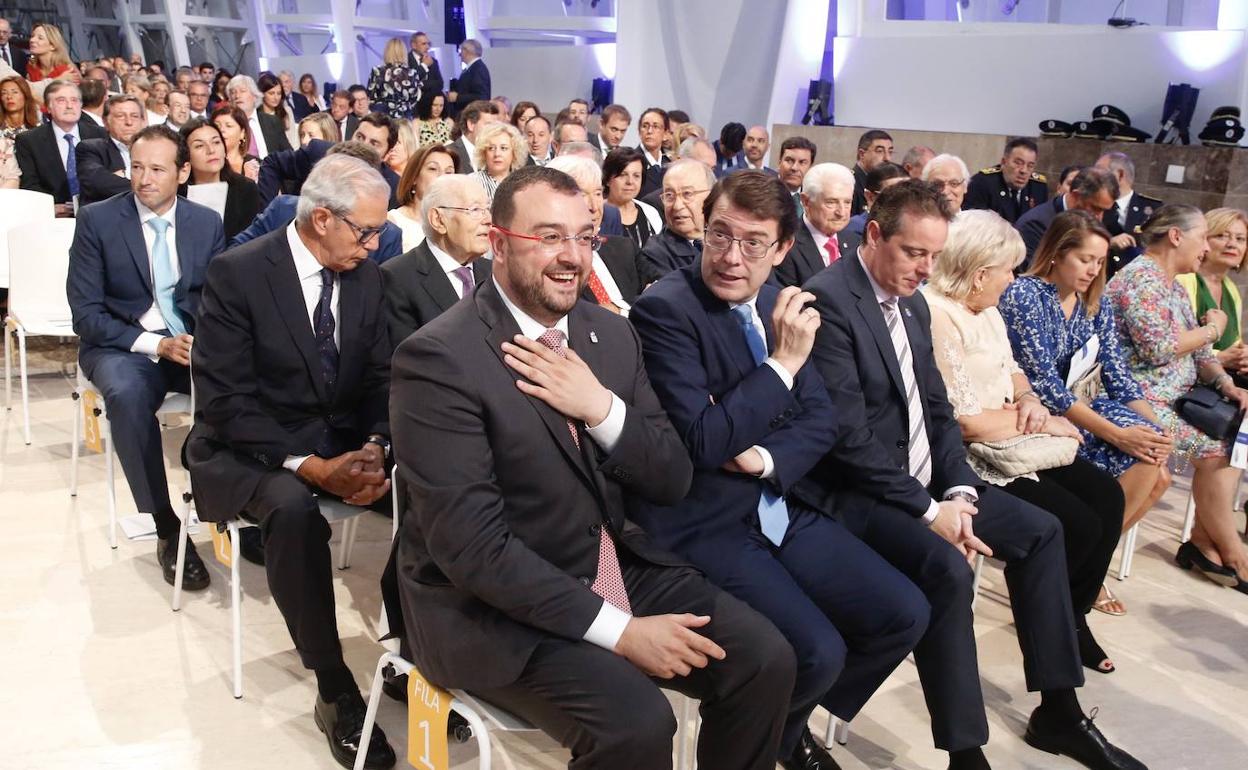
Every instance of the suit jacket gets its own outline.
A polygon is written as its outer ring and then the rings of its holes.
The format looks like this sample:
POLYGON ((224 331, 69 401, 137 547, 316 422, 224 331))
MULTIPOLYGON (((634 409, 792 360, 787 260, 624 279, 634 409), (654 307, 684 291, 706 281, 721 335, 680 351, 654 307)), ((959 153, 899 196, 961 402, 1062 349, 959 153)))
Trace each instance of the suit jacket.
MULTIPOLYGON (((841 516, 867 516, 877 503, 895 507, 919 517, 926 513, 934 496, 908 472, 909 415, 901 372, 883 314, 866 273, 857 257, 842 258, 802 287, 815 295, 822 321, 812 355, 830 393, 837 412, 838 434, 836 445, 799 486, 804 500, 822 498, 818 509, 841 516)), ((922 401, 925 426, 932 454, 932 480, 929 488, 940 493, 959 484, 980 489, 984 484, 967 465, 961 430, 955 419, 933 353, 930 332, 930 312, 921 293, 899 300, 900 314, 908 336, 916 382, 922 401)))
POLYGON ((297 123, 309 115, 321 111, 320 107, 310 103, 307 100, 302 94, 292 94, 290 97, 290 107, 294 119, 297 123))
POLYGON ((548 637, 581 640, 604 603, 590 588, 597 570, 601 526, 610 528, 622 558, 675 567, 685 562, 659 549, 624 516, 626 494, 661 504, 673 504, 685 496, 691 475, 690 459, 646 379, 637 334, 625 319, 588 303, 577 303, 568 315, 569 343, 597 377, 627 405, 623 431, 611 452, 604 451, 581 428, 579 446, 573 443, 565 416, 516 388, 516 373, 503 363, 502 343, 521 332, 492 280, 401 343, 394 355, 391 400, 395 455, 410 494, 400 533, 397 568, 413 661, 426 676, 442 686, 487 689, 514 683, 537 645, 548 637))
POLYGON ((620 237, 624 236, 624 232, 621 215, 618 207, 608 203, 603 203, 603 210, 602 220, 599 232, 602 235, 620 237))
MULTIPOLYGON (((261 210, 258 188, 255 182, 240 174, 230 174, 223 179, 227 186, 227 194, 223 218, 226 241, 231 241, 251 225, 261 210)), ((185 197, 187 186, 183 185, 179 192, 185 197)))
MULTIPOLYGON (((1119 222, 1119 212, 1116 205, 1104 214, 1102 222, 1113 237, 1125 233, 1136 236, 1139 228, 1153 213, 1164 205, 1161 200, 1142 195, 1134 190, 1127 206, 1125 227, 1119 222)), ((1107 280, 1141 253, 1143 249, 1139 247, 1137 238, 1137 245, 1128 249, 1120 250, 1111 247, 1107 264, 1107 280)))
MULTIPOLYGON (((314 138, 304 147, 269 153, 261 163, 257 184, 261 206, 266 206, 277 196, 284 191, 297 195, 315 163, 322 159, 335 143, 314 138)), ((378 170, 389 185, 391 191, 389 208, 398 208, 396 193, 399 177, 383 163, 378 170)))
POLYGON ((80 184, 79 206, 83 206, 106 199, 131 190, 130 180, 125 176, 118 176, 115 172, 125 170, 125 160, 117 146, 110 137, 85 140, 80 142, 76 151, 78 176, 80 184))
MULTIPOLYGON (((790 497, 795 485, 834 444, 837 420, 829 394, 811 360, 799 370, 791 391, 769 365, 755 363, 740 324, 727 303, 707 289, 697 264, 672 272, 648 289, 633 307, 629 317, 642 340, 647 373, 663 407, 689 451, 695 470, 689 495, 672 507, 638 503, 631 515, 660 544, 688 557, 707 572, 712 581, 737 569, 740 548, 751 531, 759 531, 757 505, 765 486, 790 497), (755 444, 769 451, 776 469, 769 480, 723 470, 722 465, 755 444)), ((779 289, 764 283, 755 302, 769 350, 775 343, 771 319, 779 289)))
POLYGON ((420 59, 413 50, 409 50, 408 55, 409 66, 417 73, 421 90, 421 96, 418 104, 423 106, 430 103, 435 95, 440 94, 444 91, 444 82, 437 59, 433 57, 431 66, 426 69, 420 59))
POLYGON ((971 177, 962 206, 963 210, 972 209, 986 209, 995 211, 1009 222, 1015 223, 1029 211, 1043 204, 1049 198, 1047 181, 1042 174, 1033 174, 1022 193, 1021 205, 1015 196, 1015 192, 1006 184, 1000 165, 996 165, 982 170, 971 177))
POLYGON ((259 122, 267 151, 266 155, 282 151, 288 151, 292 149, 284 127, 281 120, 277 116, 269 114, 257 109, 256 115, 259 122))
POLYGON ((672 271, 693 263, 701 254, 701 241, 697 241, 696 245, 666 228, 650 237, 641 253, 639 268, 642 286, 646 286, 672 271))
MULTIPOLYGON (((638 264, 639 252, 631 240, 624 236, 605 236, 597 253, 602 259, 621 294, 621 298, 631 306, 636 299, 642 288, 638 264)), ((590 302, 598 303, 588 286, 582 291, 582 298, 590 302)))
MULTIPOLYGON (((106 350, 128 351, 143 330, 138 321, 152 306, 154 298, 150 262, 133 193, 127 193, 80 209, 69 257, 66 290, 73 317, 73 329, 80 339, 80 361, 106 350)), ((175 304, 189 332, 195 333, 201 290, 209 261, 226 249, 221 219, 212 210, 179 198, 175 215, 175 242, 180 275, 175 291, 175 304)))
POLYGON ((387 413, 390 350, 382 305, 382 283, 378 266, 367 260, 340 276, 337 324, 340 355, 337 381, 333 391, 325 383, 313 330, 284 228, 229 251, 209 266, 192 356, 196 401, 195 424, 183 449, 200 516, 205 521, 223 521, 235 517, 253 495, 264 474, 279 469, 286 457, 315 454, 326 432, 337 452, 358 448, 369 434, 389 435, 387 413))
POLYGON ((342 141, 350 141, 358 128, 360 119, 352 112, 345 118, 345 129, 341 138, 342 141))
MULTIPOLYGON (((21 171, 20 188, 51 194, 55 203, 68 203, 71 199, 66 173, 59 151, 57 134, 51 121, 17 135, 14 145, 14 153, 21 171)), ((87 140, 108 137, 107 131, 100 127, 89 117, 83 116, 78 123, 80 141, 78 145, 87 140)))
POLYGON ((1022 237, 1026 248, 1026 255, 1023 263, 1018 267, 1016 272, 1020 273, 1027 270, 1036 249, 1040 241, 1055 217, 1065 210, 1064 196, 1059 196, 1026 212, 1014 225, 1022 237))
MULTIPOLYGON (((782 286, 803 286, 811 278, 826 268, 822 250, 815 242, 803 219, 799 218, 799 222, 793 247, 782 262, 773 271, 774 279, 782 286)), ((835 234, 840 252, 840 260, 855 256, 861 241, 860 236, 851 232, 846 228, 835 234)))
POLYGON ((666 168, 670 164, 671 160, 666 154, 662 152, 658 163, 650 163, 646 156, 644 148, 638 144, 637 150, 642 153, 643 170, 641 187, 638 193, 638 197, 644 196, 662 188, 662 181, 666 168))
POLYGON ((471 174, 475 172, 472 166, 471 157, 472 153, 468 149, 461 136, 445 146, 459 159, 457 174, 471 174))
POLYGON ((15 72, 25 78, 27 70, 27 65, 30 55, 27 49, 21 48, 15 45, 11 38, 7 46, 12 60, 11 65, 15 72))
MULTIPOLYGON (((292 195, 279 195, 257 215, 249 226, 230 240, 231 248, 253 240, 273 231, 284 228, 293 221, 297 212, 298 196, 292 195)), ((402 230, 387 220, 380 235, 378 249, 368 252, 370 259, 380 264, 403 253, 402 246, 402 230)))
MULTIPOLYGON (((384 284, 386 317, 392 346, 396 347, 410 335, 459 301, 458 293, 429 247, 428 242, 424 241, 413 249, 386 262, 382 269, 384 284)), ((476 286, 490 278, 492 263, 490 259, 478 258, 471 262, 476 286)))
POLYGON ((867 172, 856 162, 852 169, 855 182, 851 204, 851 216, 861 213, 866 209, 866 202, 865 193, 867 172))
POLYGON ((483 59, 477 59, 468 67, 462 71, 459 78, 452 81, 450 90, 456 91, 457 97, 455 102, 456 114, 471 102, 479 100, 489 100, 491 96, 491 80, 489 71, 483 59))

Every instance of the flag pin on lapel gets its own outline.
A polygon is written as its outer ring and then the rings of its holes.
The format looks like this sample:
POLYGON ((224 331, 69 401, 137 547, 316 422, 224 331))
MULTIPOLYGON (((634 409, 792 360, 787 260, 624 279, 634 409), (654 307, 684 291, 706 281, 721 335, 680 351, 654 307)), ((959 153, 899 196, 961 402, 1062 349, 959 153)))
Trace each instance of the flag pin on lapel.
POLYGON ((595 331, 590 331, 589 336, 591 343, 598 343, 598 337, 595 331))
POLYGON ((909 307, 903 309, 904 313, 908 318, 913 316, 909 307))

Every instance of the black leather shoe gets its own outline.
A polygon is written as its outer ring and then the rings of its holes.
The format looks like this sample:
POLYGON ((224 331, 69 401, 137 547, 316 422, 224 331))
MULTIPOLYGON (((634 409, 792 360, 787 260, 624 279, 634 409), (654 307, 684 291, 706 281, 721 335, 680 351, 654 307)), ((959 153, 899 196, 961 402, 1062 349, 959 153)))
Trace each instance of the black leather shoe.
POLYGON ((241 556, 247 561, 260 566, 265 566, 265 554, 260 529, 256 527, 247 527, 239 530, 239 546, 241 556))
POLYGON ((1037 708, 1032 714, 1027 727, 1024 739, 1030 746, 1052 754, 1067 756, 1093 770, 1148 770, 1144 764, 1109 742, 1094 724, 1096 709, 1089 716, 1072 723, 1055 724, 1037 708))
MULTIPOLYGON (((210 583, 210 574, 198 554, 193 544, 188 538, 184 557, 185 565, 183 573, 183 590, 194 591, 206 589, 210 583)), ((176 580, 177 542, 171 539, 157 539, 157 558, 162 570, 164 580, 170 585, 174 585, 176 580)))
POLYGON ((408 676, 397 674, 393 666, 388 665, 383 670, 383 679, 382 688, 384 693, 393 700, 404 703, 408 701, 407 691, 408 687, 408 676))
POLYGON ((830 755, 825 748, 815 741, 809 729, 804 729, 801 736, 797 747, 789 758, 782 761, 781 764, 784 770, 840 770, 840 766, 830 755))
POLYGON ((1208 579, 1218 584, 1229 587, 1235 587, 1239 581, 1234 570, 1226 566, 1217 564, 1206 557, 1195 545, 1188 541, 1180 546, 1175 557, 1176 564, 1181 568, 1187 570, 1195 569, 1208 579))
MULTIPOLYGON (((350 770, 354 765, 361 737, 367 706, 358 692, 342 694, 332 703, 325 702, 318 694, 314 709, 314 718, 317 726, 326 736, 334 759, 342 766, 350 770)), ((396 764, 396 756, 380 727, 374 724, 364 766, 368 770, 387 770, 396 764)))

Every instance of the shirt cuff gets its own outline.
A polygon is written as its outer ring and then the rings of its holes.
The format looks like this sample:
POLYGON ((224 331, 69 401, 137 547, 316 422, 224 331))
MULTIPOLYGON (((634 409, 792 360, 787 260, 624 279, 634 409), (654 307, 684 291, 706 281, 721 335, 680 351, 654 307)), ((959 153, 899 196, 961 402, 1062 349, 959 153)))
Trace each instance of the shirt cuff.
POLYGON ((755 445, 751 448, 756 450, 762 458, 763 468, 758 477, 762 479, 769 479, 773 477, 775 472, 774 461, 769 451, 763 446, 755 445))
POLYGON ((612 403, 608 414, 604 420, 596 426, 591 427, 586 425, 587 432, 602 449, 609 454, 618 442, 623 432, 626 415, 626 407, 623 401, 616 394, 612 393, 612 403))
POLYGON ((158 350, 159 344, 164 337, 156 333, 144 331, 140 333, 131 346, 131 352, 138 353, 153 357, 158 357, 158 350))
POLYGON ((965 485, 957 485, 947 489, 944 494, 944 499, 948 499, 953 495, 957 493, 961 493, 965 494, 971 498, 973 502, 978 502, 978 491, 973 487, 965 485))
POLYGON ((929 505, 927 512, 921 517, 926 526, 930 526, 939 514, 939 503, 933 499, 929 505))
POLYGON ((303 462, 308 459, 311 455, 306 455, 304 456, 289 456, 283 461, 282 466, 293 473, 297 473, 303 462))
POLYGON ((763 362, 772 368, 782 380, 788 390, 792 390, 794 382, 793 377, 786 368, 773 358, 769 357, 763 362))
POLYGON ((583 637, 584 640, 609 651, 614 651, 628 623, 634 617, 604 600, 597 616, 583 637))

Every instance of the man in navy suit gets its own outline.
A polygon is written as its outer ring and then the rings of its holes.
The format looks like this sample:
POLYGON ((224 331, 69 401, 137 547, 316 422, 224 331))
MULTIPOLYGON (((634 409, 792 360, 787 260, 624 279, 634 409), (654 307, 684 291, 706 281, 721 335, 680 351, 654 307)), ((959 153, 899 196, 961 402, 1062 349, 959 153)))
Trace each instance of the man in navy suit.
POLYGON ((447 98, 454 110, 456 116, 462 107, 476 101, 488 101, 491 97, 491 82, 489 70, 482 58, 482 47, 479 41, 470 38, 463 41, 458 48, 463 67, 458 79, 452 80, 447 98))
POLYGON ((638 299, 630 316, 641 339, 648 376, 662 405, 689 450, 695 469, 690 494, 673 506, 638 504, 631 515, 661 544, 690 559, 714 582, 770 619, 795 648, 798 672, 778 755, 786 770, 818 770, 839 767, 805 727, 812 710, 822 700, 836 716, 849 721, 921 638, 927 626, 928 602, 910 581, 842 527, 793 494, 793 487, 833 445, 836 435, 835 410, 817 369, 808 360, 820 320, 816 309, 802 306, 814 297, 793 286, 781 290, 767 282, 772 269, 792 246, 798 225, 793 199, 774 175, 745 170, 720 180, 705 201, 707 233, 700 260, 666 275, 638 299))
MULTIPOLYGON (((87 377, 103 394, 116 450, 139 511, 153 514, 158 538, 157 555, 165 580, 173 584, 180 522, 169 499, 159 427, 154 413, 170 391, 189 392, 188 366, 200 294, 208 262, 225 247, 222 219, 212 210, 177 197, 177 188, 190 174, 188 150, 177 134, 162 125, 140 130, 131 146, 132 191, 81 209, 70 254, 67 293, 80 346, 79 361, 87 377)), ((184 588, 205 589, 210 576, 189 542, 185 559, 184 588)))
POLYGON ((950 770, 983 770, 990 767, 981 749, 989 737, 977 664, 972 612, 972 572, 966 563, 980 552, 1003 560, 1028 691, 1040 691, 1043 699, 1027 724, 1025 739, 1032 746, 1054 754, 1065 754, 1096 770, 1145 770, 1143 765, 1113 745, 1083 713, 1075 692, 1084 680, 1076 639, 1061 527, 1053 515, 982 482, 968 466, 961 433, 933 355, 928 306, 917 290, 943 249, 953 211, 936 185, 909 179, 882 190, 871 209, 862 246, 810 280, 804 288, 814 295, 822 320, 812 355, 833 398, 839 430, 836 445, 803 481, 799 494, 824 497, 821 507, 911 579, 927 596, 931 609, 929 629, 915 649, 915 660, 931 719, 936 747, 950 752, 950 770))
POLYGON ((81 193, 76 160, 77 146, 82 140, 107 137, 107 132, 96 125, 92 119, 83 115, 81 93, 78 85, 65 81, 54 81, 47 86, 44 96, 50 119, 44 124, 19 134, 14 142, 14 154, 21 170, 20 188, 52 195, 57 217, 73 217, 75 208, 73 199, 81 193))

